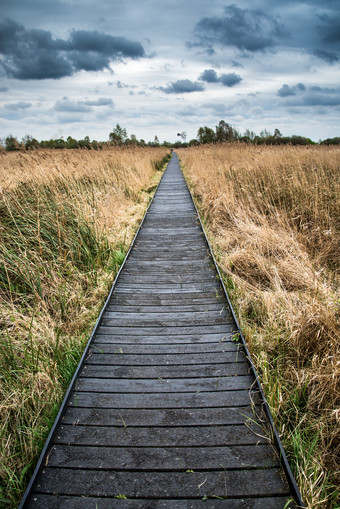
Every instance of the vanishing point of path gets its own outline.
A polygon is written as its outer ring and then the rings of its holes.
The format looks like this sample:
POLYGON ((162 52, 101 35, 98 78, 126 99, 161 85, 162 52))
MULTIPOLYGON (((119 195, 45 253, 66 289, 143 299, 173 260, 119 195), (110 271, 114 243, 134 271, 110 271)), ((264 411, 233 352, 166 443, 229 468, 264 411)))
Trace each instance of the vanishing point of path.
POLYGON ((237 331, 211 257, 176 155, 173 155, 140 231, 93 337, 89 351, 82 363, 77 380, 46 450, 42 465, 22 506, 32 508, 108 509, 115 508, 170 508, 283 509, 292 495, 277 452, 268 439, 268 422, 262 410, 261 400, 244 348, 234 335, 237 331))

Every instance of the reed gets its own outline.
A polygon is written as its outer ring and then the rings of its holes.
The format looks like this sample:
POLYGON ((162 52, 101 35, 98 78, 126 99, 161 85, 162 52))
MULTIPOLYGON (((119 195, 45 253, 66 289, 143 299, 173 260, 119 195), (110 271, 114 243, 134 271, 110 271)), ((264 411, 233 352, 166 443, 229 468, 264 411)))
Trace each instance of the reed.
POLYGON ((164 148, 118 148, 99 151, 64 151, 42 150, 26 153, 0 153, 0 160, 0 419, 1 423, 0 446, 0 506, 16 507, 32 472, 33 466, 42 447, 102 305, 141 219, 161 174, 155 167, 162 169, 159 163, 169 152, 164 148))
POLYGON ((335 147, 261 147, 238 144, 224 144, 196 147, 178 151, 183 168, 205 222, 210 239, 254 362, 259 372, 268 401, 303 497, 309 508, 325 508, 338 507, 339 465, 339 428, 340 360, 338 271, 340 210, 339 189, 340 150, 335 147))

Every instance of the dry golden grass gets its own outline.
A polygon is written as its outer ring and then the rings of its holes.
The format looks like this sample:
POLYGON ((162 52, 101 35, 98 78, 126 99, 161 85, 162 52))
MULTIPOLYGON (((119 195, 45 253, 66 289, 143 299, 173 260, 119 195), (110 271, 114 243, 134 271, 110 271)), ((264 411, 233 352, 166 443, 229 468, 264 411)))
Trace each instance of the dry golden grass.
MULTIPOLYGON (((152 163, 160 160, 169 151, 165 148, 122 148, 116 147, 96 151, 78 150, 41 150, 26 152, 0 152, 0 192, 8 192, 19 185, 26 184, 33 187, 46 184, 52 187, 56 181, 60 186, 63 182, 66 188, 72 182, 72 199, 79 200, 79 204, 86 209, 88 219, 95 214, 98 226, 106 231, 114 231, 115 237, 123 231, 122 225, 123 215, 131 213, 131 204, 135 207, 142 198, 137 194, 149 182, 150 176, 154 171, 152 163), (90 190, 86 189, 85 198, 83 186, 88 183, 92 189, 94 202, 101 205, 95 210, 87 195, 90 190), (118 228, 114 227, 117 222, 118 228)), ((140 208, 144 211, 144 203, 140 208)))
POLYGON ((44 441, 105 297, 161 174, 154 169, 154 163, 161 160, 169 151, 164 148, 118 148, 99 151, 46 150, 0 154, 0 412, 0 506, 16 506, 31 472, 31 467, 44 441))
POLYGON ((260 147, 235 144, 182 149, 178 151, 186 175, 194 192, 197 203, 206 223, 208 232, 255 363, 260 373, 266 394, 304 499, 310 508, 337 507, 335 486, 339 486, 340 390, 339 294, 337 290, 339 253, 339 192, 340 148, 322 147, 260 147))

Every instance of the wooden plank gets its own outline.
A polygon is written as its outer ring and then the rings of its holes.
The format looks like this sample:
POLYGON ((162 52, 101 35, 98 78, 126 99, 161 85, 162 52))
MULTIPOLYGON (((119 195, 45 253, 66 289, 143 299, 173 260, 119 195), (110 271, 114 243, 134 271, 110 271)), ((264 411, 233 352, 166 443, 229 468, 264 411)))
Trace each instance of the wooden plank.
POLYGON ((168 253, 156 252, 150 253, 150 251, 146 250, 144 252, 136 251, 133 252, 135 261, 142 261, 150 263, 159 262, 164 262, 168 264, 177 261, 186 261, 188 264, 194 260, 200 260, 207 255, 207 251, 204 249, 200 249, 195 252, 193 251, 188 252, 187 250, 183 251, 177 251, 174 253, 168 253))
POLYGON ((204 246, 193 248, 187 248, 185 242, 183 245, 165 246, 165 245, 160 248, 158 242, 147 244, 143 244, 135 248, 133 251, 134 256, 137 260, 150 262, 150 264, 156 261, 166 261, 170 264, 172 260, 191 260, 195 259, 199 260, 206 255, 206 249, 204 246))
POLYGON ((86 364, 81 371, 81 377, 114 378, 143 378, 147 379, 160 378, 201 378, 229 376, 246 375, 250 373, 250 369, 246 363, 228 364, 203 365, 197 366, 193 365, 185 366, 181 365, 173 366, 122 366, 92 365, 86 364))
POLYGON ((124 271, 121 277, 125 276, 126 274, 133 275, 144 275, 149 277, 154 276, 169 276, 178 278, 179 277, 188 277, 195 276, 199 275, 204 278, 213 278, 217 279, 216 276, 208 265, 202 265, 202 264, 194 266, 177 266, 173 267, 168 265, 157 265, 146 263, 132 266, 131 265, 124 271))
MULTIPOLYGON (((91 408, 69 407, 62 419, 63 423, 72 425, 76 431, 80 425, 84 425, 90 434, 92 427, 98 426, 98 434, 104 426, 120 426, 125 428, 138 427, 164 427, 175 426, 186 427, 209 426, 211 432, 216 425, 234 426, 241 425, 238 429, 234 428, 236 435, 233 443, 252 443, 255 438, 261 442, 261 437, 267 434, 261 424, 254 424, 262 421, 261 407, 252 406, 226 407, 222 405, 221 407, 199 408, 188 408, 134 409, 125 408, 111 409, 91 408)), ((234 431, 228 428, 223 436, 229 436, 234 431)), ((86 435, 86 429, 83 434, 86 435)))
POLYGON ((158 245, 159 250, 165 247, 181 245, 184 247, 188 247, 193 248, 204 247, 205 249, 206 246, 202 232, 189 233, 188 231, 184 230, 178 229, 176 233, 171 233, 166 231, 160 232, 155 229, 153 231, 151 228, 149 232, 142 231, 139 236, 135 246, 137 248, 142 245, 149 245, 147 244, 158 245))
POLYGON ((189 274, 185 273, 181 274, 173 272, 174 273, 163 274, 156 271, 153 272, 144 270, 142 274, 140 271, 131 272, 133 271, 126 271, 124 275, 120 278, 120 282, 128 282, 141 284, 142 283, 146 283, 155 282, 165 284, 176 284, 181 283, 183 284, 204 283, 214 282, 218 280, 215 275, 203 274, 199 271, 189 274))
MULTIPOLYGON (((219 333, 215 334, 172 335, 170 337, 169 335, 143 336, 104 334, 97 334, 93 344, 97 342, 106 343, 117 344, 121 345, 124 344, 147 345, 158 344, 162 345, 163 344, 171 345, 176 344, 187 344, 192 343, 196 344, 209 343, 226 343, 231 342, 235 337, 235 333, 219 333)), ((236 341, 232 342, 236 345, 236 341)))
POLYGON ((170 327, 163 326, 149 327, 133 327, 105 326, 100 326, 98 330, 99 334, 115 334, 124 335, 147 336, 154 336, 158 334, 163 335, 191 335, 203 333, 203 334, 210 333, 216 334, 217 333, 225 334, 235 332, 237 332, 232 324, 225 323, 227 324, 205 326, 199 325, 175 327, 177 326, 170 327))
POLYGON ((227 325, 228 327, 235 325, 229 315, 227 317, 221 316, 218 312, 215 316, 210 314, 206 315, 198 312, 198 316, 193 314, 193 318, 176 319, 176 314, 172 315, 166 314, 159 314, 155 316, 150 316, 147 318, 143 318, 137 314, 124 315, 123 317, 119 318, 111 314, 107 314, 103 317, 101 322, 103 327, 118 327, 131 328, 150 327, 154 328, 158 327, 165 328, 171 327, 172 328, 176 327, 180 328, 185 327, 210 326, 227 325))
POLYGON ((76 391, 84 391, 96 393, 119 393, 123 394, 138 393, 147 395, 149 393, 183 393, 203 391, 216 393, 222 391, 246 390, 250 388, 254 381, 253 376, 245 375, 240 376, 218 377, 201 379, 197 378, 175 379, 168 379, 164 378, 156 379, 111 379, 79 377, 76 387, 76 391))
POLYGON ((168 307, 171 313, 171 306, 179 306, 189 304, 193 306, 198 305, 202 306, 218 304, 222 306, 226 305, 218 291, 216 295, 213 292, 209 293, 200 292, 202 293, 189 293, 191 292, 168 295, 170 294, 141 293, 125 292, 114 293, 116 294, 109 300, 109 305, 112 306, 116 303, 120 305, 141 306, 139 305, 150 306, 159 306, 168 307))
MULTIPOLYGON (((177 447, 185 448, 203 447, 208 455, 207 448, 215 447, 220 449, 225 446, 232 447, 237 446, 240 455, 245 454, 242 461, 246 462, 247 456, 261 454, 265 459, 267 455, 274 457, 272 451, 268 450, 256 453, 254 450, 246 449, 239 451, 240 446, 256 446, 260 444, 270 444, 265 432, 261 427, 249 424, 246 428, 242 425, 222 426, 190 426, 183 427, 173 426, 131 427, 128 420, 123 419, 124 412, 120 417, 120 425, 116 426, 72 425, 62 424, 57 432, 55 443, 65 445, 69 444, 81 446, 116 447, 172 448, 177 447)), ((207 466, 203 460, 195 467, 203 470, 213 468, 212 465, 207 466)), ((226 463, 224 468, 240 468, 226 463)), ((162 465, 165 470, 175 468, 162 465)), ((99 450, 96 454, 101 455, 99 450)), ((267 466, 264 462, 262 466, 267 466)), ((252 465, 254 466, 254 459, 252 465)))
POLYGON ((198 251, 206 253, 206 246, 203 239, 199 237, 195 239, 193 236, 183 236, 178 235, 173 241, 167 237, 160 238, 149 236, 149 238, 140 240, 134 247, 133 251, 137 253, 149 251, 149 254, 168 253, 173 257, 178 252, 182 252, 189 253, 198 251), (151 253, 151 249, 155 249, 156 253, 151 253))
POLYGON ((159 237, 165 236, 170 237, 174 236, 176 238, 183 233, 188 234, 194 234, 194 236, 198 235, 204 238, 202 230, 198 224, 194 225, 190 224, 189 226, 185 226, 179 221, 176 222, 176 227, 165 225, 164 222, 161 222, 156 225, 150 225, 150 221, 144 224, 142 229, 139 234, 138 239, 142 239, 151 235, 156 235, 159 237))
POLYGON ((221 288, 220 282, 215 279, 205 280, 201 280, 196 277, 196 280, 190 279, 187 281, 182 280, 180 277, 172 278, 172 281, 165 281, 161 279, 160 280, 152 278, 144 281, 131 278, 125 278, 121 280, 119 286, 129 286, 138 288, 141 287, 154 287, 161 288, 163 287, 171 289, 173 288, 177 289, 177 288, 181 289, 186 288, 190 291, 191 287, 201 289, 207 291, 221 288))
POLYGON ((136 366, 141 366, 146 365, 150 366, 159 365, 191 365, 210 364, 243 363, 245 359, 245 355, 242 351, 238 352, 232 352, 216 354, 217 353, 205 353, 175 354, 159 354, 161 355, 143 354, 136 355, 130 354, 120 354, 118 351, 117 354, 106 354, 99 352, 92 351, 90 355, 86 358, 86 363, 91 364, 101 364, 121 366, 123 365, 136 366))
POLYGON ((91 393, 75 391, 69 402, 69 406, 88 408, 170 408, 194 408, 225 407, 249 406, 251 403, 259 405, 260 401, 257 393, 253 391, 242 390, 238 391, 223 391, 215 392, 213 396, 210 392, 188 393, 162 393, 132 394, 106 393, 91 393))
POLYGON ((231 315, 229 311, 223 308, 215 311, 214 310, 204 311, 178 311, 172 312, 168 309, 166 312, 153 310, 153 312, 140 312, 134 311, 130 312, 122 311, 124 312, 106 310, 105 319, 111 319, 120 320, 127 318, 130 320, 142 321, 163 320, 170 320, 175 323, 181 321, 186 321, 191 322, 203 318, 207 320, 210 318, 214 319, 222 319, 225 323, 226 318, 230 319, 231 315))
MULTIPOLYGON (((183 472, 189 469, 204 471, 221 470, 221 465, 226 471, 235 469, 270 468, 279 466, 278 458, 273 457, 271 446, 263 444, 253 445, 213 447, 215 446, 203 447, 155 447, 153 443, 147 447, 139 447, 135 444, 130 447, 126 446, 122 447, 90 445, 86 446, 72 445, 55 445, 49 456, 48 466, 53 467, 79 469, 86 469, 125 470, 138 472, 152 470, 156 471, 183 472)), ((169 431, 162 429, 163 433, 169 431)), ((171 429, 171 434, 175 432, 171 429)))
POLYGON ((108 305, 107 310, 108 313, 155 313, 169 313, 186 312, 191 311, 195 313, 207 313, 210 311, 214 311, 219 313, 224 312, 230 313, 229 310, 225 304, 218 303, 208 304, 184 304, 179 306, 173 305, 174 306, 158 305, 142 305, 144 304, 131 305, 128 303, 123 303, 118 301, 115 303, 108 305))
POLYGON ((116 295, 123 294, 140 294, 144 296, 149 295, 155 295, 159 296, 159 294, 165 295, 165 294, 172 298, 173 297, 179 298, 181 297, 185 298, 189 295, 196 294, 199 298, 206 297, 209 290, 212 297, 216 291, 215 299, 220 296, 222 296, 217 285, 215 286, 209 286, 207 287, 203 285, 195 284, 183 286, 179 285, 175 287, 159 286, 160 287, 150 286, 139 288, 138 286, 122 285, 117 285, 115 292, 116 295))
POLYGON ((54 493, 58 492, 64 495, 83 495, 85 486, 87 496, 96 496, 115 497, 119 494, 124 494, 127 498, 138 497, 164 498, 177 497, 180 489, 181 497, 196 497, 201 499, 205 496, 212 497, 233 497, 252 496, 289 495, 288 485, 282 480, 280 469, 237 470, 233 471, 184 473, 174 472, 170 473, 158 472, 117 472, 111 471, 56 468, 45 468, 42 473, 37 486, 38 493, 54 493))
MULTIPOLYGON (((210 256, 206 252, 206 256, 202 257, 203 258, 193 260, 189 263, 183 260, 174 260, 171 265, 165 262, 161 261, 157 261, 153 262, 152 267, 155 268, 159 267, 161 269, 165 269, 172 270, 177 267, 180 270, 185 270, 189 271, 190 269, 197 270, 197 268, 202 268, 207 267, 210 271, 212 268, 212 260, 210 256)), ((146 267, 150 267, 150 264, 146 261, 141 260, 139 261, 134 257, 132 257, 127 261, 126 268, 133 267, 139 267, 141 268, 146 267)))
POLYGON ((177 343, 173 345, 167 344, 146 345, 130 344, 120 345, 103 342, 100 341, 100 336, 98 336, 92 344, 92 351, 97 353, 126 354, 146 354, 150 355, 155 354, 176 354, 199 353, 219 353, 243 351, 243 347, 232 341, 226 342, 217 342, 209 343, 209 342, 200 344, 194 343, 185 344, 177 343))

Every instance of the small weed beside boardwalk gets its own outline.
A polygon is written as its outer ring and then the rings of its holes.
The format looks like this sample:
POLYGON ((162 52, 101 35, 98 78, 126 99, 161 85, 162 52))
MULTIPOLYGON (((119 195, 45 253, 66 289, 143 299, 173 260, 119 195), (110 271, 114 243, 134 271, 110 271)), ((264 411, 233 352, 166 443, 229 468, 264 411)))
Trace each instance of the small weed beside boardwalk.
POLYGON ((339 414, 340 374, 339 302, 338 283, 340 201, 339 192, 340 149, 333 147, 263 147, 238 144, 221 144, 178 150, 179 157, 203 218, 229 293, 255 364, 259 372, 266 396, 304 500, 310 509, 338 507, 340 437, 339 414))
POLYGON ((1 430, 0 447, 1 467, 0 506, 15 507, 20 499, 91 331, 118 269, 127 250, 161 174, 154 171, 162 169, 159 163, 168 153, 167 148, 116 148, 98 152, 45 150, 29 153, 1 153, 0 188, 0 320, 1 324, 0 345, 0 412, 1 430))

